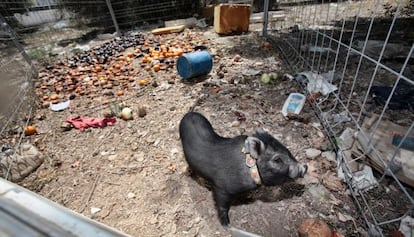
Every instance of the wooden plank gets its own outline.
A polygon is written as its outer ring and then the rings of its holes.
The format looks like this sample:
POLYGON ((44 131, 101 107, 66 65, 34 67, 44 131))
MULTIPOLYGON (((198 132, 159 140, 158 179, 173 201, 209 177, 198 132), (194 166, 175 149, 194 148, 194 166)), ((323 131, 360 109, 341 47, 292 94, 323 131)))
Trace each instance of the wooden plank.
POLYGON ((177 26, 173 26, 161 28, 156 29, 152 30, 152 34, 157 35, 161 34, 176 33, 183 31, 185 29, 185 25, 181 25, 177 26))

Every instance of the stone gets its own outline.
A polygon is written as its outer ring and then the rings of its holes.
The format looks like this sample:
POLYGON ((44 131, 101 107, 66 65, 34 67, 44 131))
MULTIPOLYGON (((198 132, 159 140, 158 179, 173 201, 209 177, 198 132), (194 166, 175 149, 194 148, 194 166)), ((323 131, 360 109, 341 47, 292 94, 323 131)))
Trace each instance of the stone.
POLYGON ((141 118, 146 116, 147 114, 146 108, 142 106, 138 108, 138 116, 141 117, 141 118))
POLYGON ((92 206, 90 210, 92 215, 93 215, 97 213, 102 210, 101 208, 93 207, 92 206))
POLYGON ((321 155, 324 158, 330 161, 336 162, 336 156, 335 152, 329 151, 324 151, 326 152, 322 152, 321 155))
POLYGON ((108 160, 112 161, 116 159, 117 159, 118 155, 116 154, 112 154, 108 156, 108 160))
POLYGON ((311 159, 315 159, 317 157, 321 155, 321 151, 317 149, 311 148, 310 148, 305 151, 307 158, 311 159))
POLYGON ((231 123, 231 127, 239 127, 240 125, 240 121, 236 120, 231 123))

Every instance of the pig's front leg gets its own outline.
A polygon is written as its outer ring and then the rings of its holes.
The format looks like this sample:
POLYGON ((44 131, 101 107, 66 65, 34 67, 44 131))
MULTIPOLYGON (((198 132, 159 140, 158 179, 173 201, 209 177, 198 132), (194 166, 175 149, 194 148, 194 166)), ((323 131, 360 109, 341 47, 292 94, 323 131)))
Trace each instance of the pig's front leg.
POLYGON ((227 193, 220 190, 221 189, 214 188, 213 192, 214 198, 216 205, 218 213, 219 220, 221 224, 221 225, 226 226, 230 223, 228 215, 228 213, 230 206, 230 195, 227 193))

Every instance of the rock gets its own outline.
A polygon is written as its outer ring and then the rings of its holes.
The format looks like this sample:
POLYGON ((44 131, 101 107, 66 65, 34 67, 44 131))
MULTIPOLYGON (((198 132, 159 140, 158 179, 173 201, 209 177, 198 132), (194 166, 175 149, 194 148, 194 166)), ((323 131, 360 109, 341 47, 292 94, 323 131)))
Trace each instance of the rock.
POLYGON ((336 162, 336 156, 335 152, 329 151, 324 151, 326 152, 322 152, 321 155, 324 158, 330 161, 335 162, 336 162))
POLYGON ((127 194, 127 197, 130 199, 135 198, 135 194, 131 192, 127 194))
POLYGON ((61 131, 63 132, 70 131, 73 127, 72 125, 66 122, 65 122, 63 123, 62 123, 61 127, 61 131))
POLYGON ((300 225, 299 224, 298 231, 299 237, 331 237, 332 233, 332 232, 329 226, 323 221, 319 219, 309 218, 304 220, 303 221, 300 225))
POLYGON ((343 222, 352 221, 355 219, 351 216, 346 214, 344 214, 340 212, 338 212, 338 217, 339 221, 343 222))
POLYGON ((174 149, 171 149, 170 153, 172 154, 170 155, 174 155, 178 154, 179 150, 177 148, 173 148, 174 149))
POLYGON ((314 159, 320 155, 321 155, 321 151, 317 149, 311 148, 310 148, 305 151, 307 158, 312 159, 314 159))
POLYGON ((333 145, 328 141, 324 141, 320 146, 320 149, 323 151, 329 151, 334 149, 333 145))
POLYGON ((233 61, 236 62, 237 62, 241 61, 242 57, 240 55, 236 55, 233 57, 233 61))
POLYGON ((92 206, 90 210, 92 215, 93 215, 97 213, 102 210, 101 208, 93 207, 92 206))
POLYGON ((330 201, 331 193, 322 185, 313 185, 308 188, 308 192, 316 199, 314 200, 323 201, 330 201))
POLYGON ((240 125, 240 121, 236 120, 231 123, 231 127, 239 127, 240 125))
POLYGON ((108 160, 112 161, 116 159, 118 155, 117 154, 113 154, 108 156, 108 160))
POLYGON ((108 96, 114 96, 114 95, 113 91, 109 90, 110 89, 105 89, 102 93, 103 95, 108 96))
POLYGON ((141 162, 140 163, 144 161, 145 159, 145 154, 141 153, 137 153, 139 154, 135 154, 134 156, 137 162, 141 162))
POLYGON ((131 145, 131 150, 133 151, 137 151, 139 147, 139 144, 135 142, 131 145))
POLYGON ((141 106, 138 108, 138 116, 141 117, 141 118, 146 116, 147 112, 145 107, 141 106))

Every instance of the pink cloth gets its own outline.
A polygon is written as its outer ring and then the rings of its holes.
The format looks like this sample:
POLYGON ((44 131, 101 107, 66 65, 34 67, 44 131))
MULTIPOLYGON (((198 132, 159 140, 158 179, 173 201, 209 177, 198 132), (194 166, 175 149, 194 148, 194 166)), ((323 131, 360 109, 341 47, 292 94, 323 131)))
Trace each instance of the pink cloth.
POLYGON ((108 126, 112 126, 116 122, 116 118, 115 117, 103 118, 87 118, 80 116, 79 116, 71 118, 67 118, 66 121, 67 122, 71 124, 76 128, 82 131, 89 127, 93 127, 95 128, 100 127, 100 128, 108 126))

